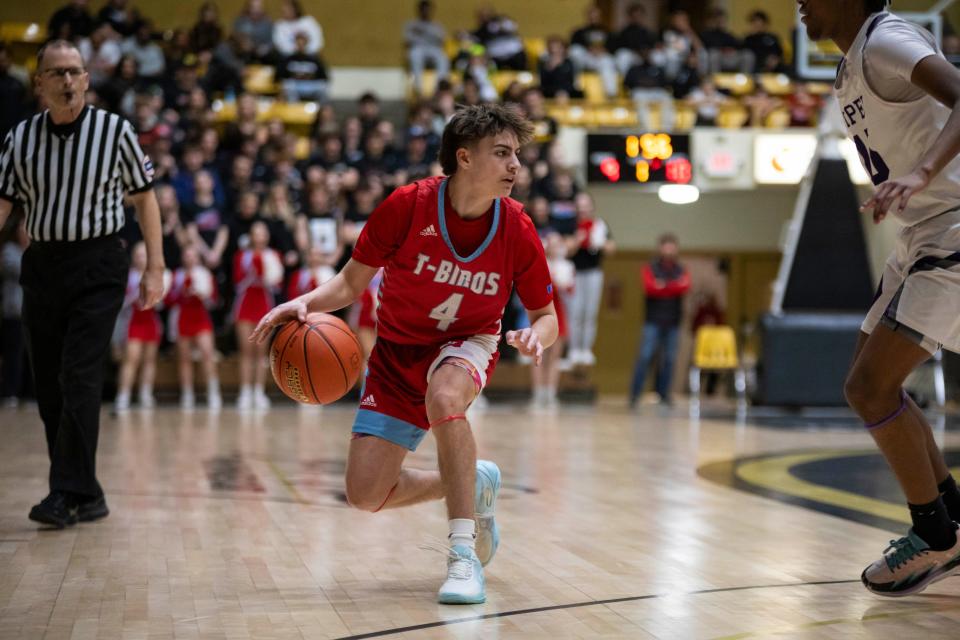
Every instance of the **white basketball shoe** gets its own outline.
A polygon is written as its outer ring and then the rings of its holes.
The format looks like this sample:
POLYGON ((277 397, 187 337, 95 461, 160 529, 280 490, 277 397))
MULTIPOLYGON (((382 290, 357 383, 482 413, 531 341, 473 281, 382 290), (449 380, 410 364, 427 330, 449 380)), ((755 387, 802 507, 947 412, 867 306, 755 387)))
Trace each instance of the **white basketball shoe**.
POLYGON ((485 602, 485 580, 482 566, 474 550, 465 545, 455 545, 449 548, 447 559, 447 579, 440 588, 438 594, 438 602, 442 604, 480 604, 485 602))

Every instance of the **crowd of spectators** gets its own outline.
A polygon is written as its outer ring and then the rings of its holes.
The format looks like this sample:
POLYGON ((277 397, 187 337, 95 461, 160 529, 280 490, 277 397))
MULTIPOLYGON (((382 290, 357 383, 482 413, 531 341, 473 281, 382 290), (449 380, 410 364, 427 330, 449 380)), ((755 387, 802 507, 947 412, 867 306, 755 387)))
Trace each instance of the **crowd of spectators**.
MULTIPOLYGON (((585 24, 573 30, 569 38, 551 37, 541 58, 530 60, 515 20, 487 9, 480 10, 476 30, 456 32, 457 52, 449 58, 444 28, 433 20, 433 2, 419 2, 416 17, 403 27, 411 73, 419 78, 429 65, 440 76, 434 90, 409 102, 406 118, 384 118, 378 95, 365 92, 352 106, 336 108, 327 100, 328 76, 323 60, 324 36, 320 22, 304 12, 298 0, 282 0, 278 17, 266 15, 262 0, 249 0, 228 29, 215 2, 204 2, 192 26, 173 29, 162 39, 151 19, 125 0, 109 0, 94 16, 84 0, 73 0, 49 18, 49 37, 75 41, 90 72, 89 103, 124 115, 136 126, 141 144, 152 160, 163 221, 165 259, 171 271, 180 267, 185 246, 198 252, 201 263, 213 274, 218 292, 212 314, 217 336, 230 336, 234 292, 233 255, 249 246, 252 226, 262 221, 289 280, 310 259, 314 269, 334 270, 345 263, 365 221, 380 201, 399 185, 441 172, 435 157, 443 127, 458 105, 497 100, 516 104, 536 126, 536 140, 522 150, 523 165, 512 196, 525 204, 539 228, 564 238, 566 259, 587 251, 579 260, 595 270, 608 239, 588 238, 593 212, 554 140, 559 126, 547 113, 546 99, 580 96, 577 81, 582 70, 597 71, 609 95, 625 90, 652 98, 689 98, 696 101, 701 120, 709 123, 724 96, 708 81, 712 71, 782 71, 785 67, 782 47, 762 10, 752 15, 750 35, 741 40, 726 30, 724 11, 715 9, 705 30, 696 34, 685 11, 671 11, 662 31, 654 28, 643 4, 632 5, 624 28, 613 33, 603 25, 597 8, 588 8, 585 24), (251 64, 272 65, 284 98, 318 100, 316 120, 308 131, 297 130, 280 119, 258 118, 259 97, 245 91, 245 73, 251 64), (497 69, 538 69, 540 85, 509 84, 500 95, 490 79, 497 69), (235 117, 223 122, 211 106, 220 98, 235 107, 235 117), (460 72, 463 82, 451 83, 450 70, 460 72)), ((23 72, 12 64, 8 49, 0 44, 0 135, 36 109, 23 72)), ((582 363, 592 363, 590 344, 581 340, 576 348, 582 363)), ((815 99, 799 96, 794 111, 815 110, 815 99)), ((126 225, 130 247, 138 241, 138 225, 126 225)), ((281 301, 289 287, 276 286, 276 300, 281 301)), ((758 118, 770 106, 757 103, 758 118)), ((229 338, 217 342, 224 349, 233 343, 229 338)))
POLYGON ((422 79, 427 65, 432 66, 441 82, 455 78, 465 97, 491 101, 516 99, 522 89, 516 81, 498 93, 494 76, 499 71, 532 71, 545 98, 561 101, 585 97, 585 72, 597 75, 601 92, 610 100, 628 96, 636 102, 640 126, 650 125, 650 108, 655 105, 660 112, 659 128, 672 128, 675 103, 681 101, 694 111, 696 125, 713 126, 721 106, 740 105, 748 112, 743 122, 752 126, 776 125, 811 126, 823 102, 799 81, 774 95, 759 87, 747 100, 731 98, 729 89, 715 86, 713 79, 717 73, 734 73, 752 77, 761 74, 794 75, 780 39, 771 29, 769 15, 758 9, 749 15, 749 32, 741 38, 729 31, 726 10, 715 7, 708 12, 702 30, 696 32, 686 11, 677 8, 666 14, 663 28, 657 28, 643 3, 629 5, 625 24, 621 30, 609 30, 597 5, 587 6, 584 24, 572 30, 568 37, 553 34, 544 39, 544 52, 533 57, 520 34, 518 24, 508 16, 483 8, 478 12, 476 29, 454 32, 455 53, 448 59, 447 34, 443 26, 433 19, 433 2, 421 0, 416 18, 405 25, 404 40, 415 93, 429 93, 422 79), (766 119, 777 109, 785 114, 785 119, 766 119))
MULTIPOLYGON (((536 69, 545 95, 550 98, 560 96, 577 97, 583 94, 576 79, 581 71, 592 71, 600 75, 605 93, 610 98, 639 89, 660 88, 679 98, 686 97, 701 80, 716 72, 765 73, 790 73, 781 39, 771 31, 769 16, 762 10, 753 11, 749 17, 750 31, 741 39, 728 29, 726 11, 721 8, 711 8, 702 31, 698 32, 692 27, 688 13, 682 9, 671 10, 662 29, 655 27, 644 3, 634 3, 628 8, 626 25, 617 32, 606 27, 598 6, 588 5, 585 24, 572 30, 568 38, 556 34, 547 38, 547 51, 537 60, 529 60, 516 21, 483 7, 477 14, 477 26, 473 31, 461 30, 455 34, 458 49, 451 66, 482 84, 490 71, 536 69)), ((404 32, 409 64, 418 88, 425 62, 432 61, 439 77, 446 78, 451 67, 444 50, 446 34, 443 26, 432 20, 433 2, 425 0, 419 3, 418 18, 408 23, 404 32)))
MULTIPOLYGON (((180 267, 185 247, 196 250, 203 266, 213 274, 217 292, 211 312, 222 349, 231 349, 231 310, 235 300, 234 254, 250 245, 251 228, 259 221, 267 225, 270 246, 281 256, 287 281, 298 273, 312 249, 313 268, 338 268, 346 262, 367 217, 396 186, 441 172, 435 156, 444 126, 459 102, 471 103, 483 98, 468 85, 460 95, 450 83, 441 83, 433 97, 409 105, 409 118, 399 127, 381 114, 382 103, 373 92, 361 95, 352 109, 335 110, 330 103, 323 104, 309 133, 309 153, 297 153, 298 134, 279 119, 258 119, 258 97, 243 91, 243 68, 251 61, 275 60, 279 79, 302 78, 323 45, 322 29, 315 19, 302 13, 297 0, 285 0, 281 18, 271 25, 259 0, 250 0, 229 33, 222 28, 216 4, 204 3, 192 28, 176 30, 164 44, 156 40, 151 21, 121 0, 113 0, 95 17, 87 13, 84 1, 76 0, 50 18, 50 36, 76 41, 90 72, 89 103, 124 115, 135 124, 140 142, 155 167, 155 184, 163 222, 163 244, 166 263, 172 271, 180 267), (214 96, 234 91, 236 116, 228 122, 218 122, 211 103, 214 96)), ((513 194, 522 201, 547 198, 553 224, 571 234, 576 228, 573 200, 578 190, 552 142, 558 126, 546 116, 539 88, 527 88, 515 94, 517 103, 537 125, 538 141, 524 150, 525 165, 513 194)), ((11 75, 6 48, 0 48, 0 105, 23 104, 19 112, 4 113, 4 131, 43 105, 31 104, 27 86, 11 75)), ((132 248, 140 241, 138 225, 129 224, 123 232, 132 248)), ((274 300, 281 301, 290 287, 277 285, 274 300)), ((301 95, 309 89, 302 84, 285 91, 301 95)), ((504 43, 495 51, 511 51, 504 43)))

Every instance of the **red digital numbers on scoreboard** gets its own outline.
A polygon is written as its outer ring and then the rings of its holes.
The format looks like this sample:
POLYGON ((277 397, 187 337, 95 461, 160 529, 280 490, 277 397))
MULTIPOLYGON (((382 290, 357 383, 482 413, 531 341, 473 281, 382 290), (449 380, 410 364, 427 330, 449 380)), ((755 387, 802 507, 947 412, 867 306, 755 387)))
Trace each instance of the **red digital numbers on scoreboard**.
POLYGON ((686 184, 690 182, 692 178, 692 167, 690 161, 685 158, 676 158, 666 162, 665 173, 666 177, 669 182, 680 184, 686 184))
POLYGON ((622 134, 604 133, 587 135, 587 178, 589 182, 608 183, 628 183, 654 185, 667 183, 684 184, 692 182, 693 177, 690 159, 690 140, 687 134, 661 133, 622 134))
POLYGON ((603 175, 611 182, 618 182, 620 179, 620 164, 618 160, 614 158, 604 158, 600 164, 600 169, 603 175))

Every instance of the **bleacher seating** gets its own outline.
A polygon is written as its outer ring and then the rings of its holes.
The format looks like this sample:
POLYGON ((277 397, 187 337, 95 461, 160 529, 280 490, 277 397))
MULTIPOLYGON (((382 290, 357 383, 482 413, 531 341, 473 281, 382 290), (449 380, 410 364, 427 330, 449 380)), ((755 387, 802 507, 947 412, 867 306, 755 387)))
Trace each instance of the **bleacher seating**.
POLYGON ((713 80, 718 89, 722 90, 729 93, 734 96, 744 96, 755 92, 756 84, 753 77, 749 75, 741 73, 718 73, 713 75, 713 80))
POLYGON ((13 62, 24 67, 31 73, 36 69, 36 53, 40 46, 46 38, 46 28, 38 23, 24 22, 1 22, 0 27, 0 41, 6 42, 13 62))
POLYGON ((520 83, 524 88, 536 85, 538 80, 536 74, 528 71, 497 71, 491 74, 491 81, 498 94, 502 95, 509 85, 515 81, 520 83))
POLYGON ((46 31, 44 27, 38 23, 18 22, 5 22, 0 24, 0 40, 15 44, 19 43, 30 44, 40 44, 46 39, 46 31))
POLYGON ((280 89, 279 85, 275 82, 275 67, 268 65, 247 65, 245 69, 244 78, 244 89, 248 92, 260 95, 275 95, 279 93, 280 89))
POLYGON ((765 128, 784 128, 789 126, 791 121, 789 111, 785 108, 781 107, 774 110, 766 116, 763 123, 765 128))
MULTIPOLYGON (((599 73, 587 71, 579 74, 578 83, 584 94, 584 99, 547 100, 547 113, 561 125, 592 128, 637 126, 639 122, 634 102, 623 94, 613 99, 606 97, 599 73)), ((749 95, 761 88, 773 97, 786 98, 796 90, 795 82, 784 74, 759 74, 755 77, 747 74, 721 73, 713 75, 713 79, 717 87, 734 98, 734 102, 724 107, 717 125, 727 128, 740 128, 747 125, 750 119, 748 112, 738 100, 749 95)), ((514 81, 519 81, 524 87, 536 85, 537 77, 534 72, 494 71, 490 77, 495 89, 501 94, 514 81)), ((678 99, 674 105, 675 119, 674 130, 681 131, 692 129, 696 122, 696 111, 689 103, 678 99)), ((782 128, 790 125, 789 113, 779 108, 765 119, 764 127, 782 128)), ((436 86, 437 80, 434 70, 426 70, 423 80, 423 95, 431 95, 436 86)), ((804 85, 811 95, 821 96, 830 93, 830 83, 812 82, 804 85)), ((656 126, 660 119, 659 104, 649 104, 650 124, 656 126)), ((454 71, 449 78, 456 91, 462 82, 462 76, 454 71)), ((412 77, 409 77, 409 98, 413 97, 412 77)))
POLYGON ((615 104, 609 104, 601 105, 594 108, 595 125, 598 127, 622 127, 637 126, 639 122, 637 111, 634 105, 615 104))
POLYGON ((742 105, 738 103, 726 105, 721 108, 717 118, 717 125, 723 128, 736 129, 741 128, 746 125, 749 120, 750 115, 747 109, 742 105))
POLYGON ((600 75, 596 72, 589 71, 585 71, 579 74, 579 88, 584 92, 584 97, 588 104, 598 105, 606 102, 607 98, 600 75))
MULTIPOLYGON (((320 106, 315 102, 287 102, 263 97, 258 103, 258 110, 257 117, 258 121, 266 121, 277 119, 292 127, 310 127, 316 118, 320 106)), ((228 122, 236 119, 236 103, 216 99, 210 107, 215 115, 215 122, 228 122)))
MULTIPOLYGON (((414 79, 412 75, 408 73, 407 78, 407 98, 410 102, 414 101, 417 96, 431 96, 435 94, 439 80, 435 69, 426 69, 423 73, 420 90, 418 94, 414 85, 414 79)), ((451 71, 448 80, 454 87, 462 87, 463 77, 459 71, 451 71)))
POLYGON ((783 74, 762 74, 759 76, 760 82, 760 87, 769 94, 775 96, 786 96, 793 92, 794 88, 793 83, 787 75, 783 74))
POLYGON ((523 37, 525 51, 527 55, 528 67, 531 71, 537 71, 537 64, 539 59, 545 54, 547 46, 546 42, 546 38, 540 37, 523 37))
MULTIPOLYGON (((606 97, 599 74, 590 71, 579 74, 578 86, 584 93, 583 100, 548 101, 548 113, 562 125, 586 127, 631 127, 639 125, 636 105, 622 94, 613 100, 606 97)), ((307 134, 319 108, 316 103, 287 103, 278 97, 282 91, 274 76, 275 70, 272 65, 248 65, 244 74, 244 89, 262 97, 258 118, 264 120, 278 118, 302 135, 307 134)), ((795 81, 783 74, 760 74, 718 73, 712 77, 718 88, 736 99, 752 94, 759 88, 774 97, 787 98, 796 88, 795 81)), ((34 70, 36 50, 45 38, 45 28, 38 23, 20 22, 0 22, 0 38, 10 45, 15 63, 34 70)), ((537 84, 536 64, 547 46, 544 37, 524 37, 530 71, 493 71, 490 76, 494 87, 501 94, 514 80, 526 88, 537 84)), ((718 119, 719 127, 738 128, 748 125, 749 113, 742 105, 735 103, 723 107, 718 119)), ((696 112, 689 104, 679 100, 675 104, 675 130, 688 130, 696 123, 696 112)), ((218 100, 214 102, 215 120, 223 124, 235 117, 235 105, 218 100)), ((783 109, 778 109, 765 118, 764 126, 778 128, 790 125, 789 114, 783 109)), ((422 96, 432 96, 437 86, 437 72, 427 69, 423 77, 422 96)), ((806 90, 813 95, 822 96, 831 92, 830 84, 825 82, 805 83, 806 90)), ((659 122, 659 107, 655 104, 648 107, 650 126, 659 122)), ((455 88, 462 85, 462 75, 453 71, 449 79, 455 88)), ((446 47, 452 53, 456 53, 456 40, 447 40, 446 47)), ((407 97, 412 100, 416 95, 411 78, 407 97)), ((307 148, 305 140, 299 147, 301 151, 307 148)))
MULTIPOLYGON (((297 160, 306 159, 310 153, 310 140, 307 134, 315 119, 320 106, 315 102, 286 102, 263 97, 258 103, 257 120, 262 122, 277 119, 281 120, 289 129, 298 134, 296 147, 294 153, 297 160)), ((210 106, 214 114, 214 122, 221 126, 234 120, 237 112, 235 103, 216 99, 210 106)))

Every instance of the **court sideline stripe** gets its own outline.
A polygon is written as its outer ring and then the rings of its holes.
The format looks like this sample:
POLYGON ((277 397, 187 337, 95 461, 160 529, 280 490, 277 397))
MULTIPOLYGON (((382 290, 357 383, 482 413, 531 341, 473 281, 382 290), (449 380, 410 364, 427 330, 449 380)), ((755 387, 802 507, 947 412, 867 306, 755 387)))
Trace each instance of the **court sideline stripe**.
POLYGON ((677 594, 670 593, 635 596, 581 602, 508 611, 428 623, 340 637, 334 640, 360 640, 387 636, 440 627, 485 620, 531 614, 543 612, 613 604, 680 596, 691 596, 759 589, 847 584, 860 584, 860 579, 850 580, 816 581, 809 582, 742 586, 698 590, 677 594))

